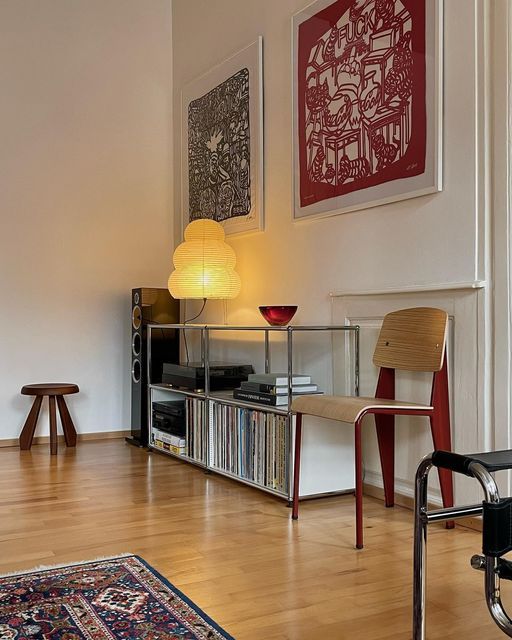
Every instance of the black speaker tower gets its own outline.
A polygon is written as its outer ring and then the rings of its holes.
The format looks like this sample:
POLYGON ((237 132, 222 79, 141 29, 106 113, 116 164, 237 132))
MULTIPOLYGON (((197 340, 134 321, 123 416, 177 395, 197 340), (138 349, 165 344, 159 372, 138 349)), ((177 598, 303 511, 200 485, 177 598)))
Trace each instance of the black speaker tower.
MULTIPOLYGON (((131 436, 125 441, 140 447, 148 447, 149 435, 148 374, 147 324, 179 324, 179 301, 173 298, 167 289, 149 288, 141 287, 132 290, 132 307, 131 320, 132 330, 131 353, 131 436)), ((152 330, 151 359, 151 382, 161 382, 164 362, 179 363, 179 330, 163 328, 159 330, 152 330)))

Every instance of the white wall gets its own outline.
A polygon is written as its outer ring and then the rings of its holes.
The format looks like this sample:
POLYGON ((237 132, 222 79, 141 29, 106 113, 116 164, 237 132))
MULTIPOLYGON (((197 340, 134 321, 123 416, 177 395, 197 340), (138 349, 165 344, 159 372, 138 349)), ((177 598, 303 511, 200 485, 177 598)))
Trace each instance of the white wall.
MULTIPOLYGON (((292 218, 291 185, 291 15, 308 4, 307 0, 260 0, 253 2, 234 0, 173 0, 174 84, 175 130, 180 131, 180 90, 185 84, 249 43, 261 34, 264 40, 265 151, 265 232, 228 239, 236 250, 242 283, 242 294, 229 304, 227 318, 230 323, 259 322, 257 305, 295 303, 300 307, 294 321, 305 324, 331 321, 329 292, 420 288, 488 280, 487 232, 489 213, 486 203, 486 170, 484 150, 487 144, 484 92, 486 80, 486 14, 489 4, 476 0, 449 0, 445 3, 444 42, 444 189, 442 193, 357 212, 306 222, 293 223, 292 218)), ((406 444, 399 443, 398 460, 409 460, 399 471, 410 481, 418 459, 431 445, 425 436, 411 461, 406 444)), ((181 210, 179 136, 175 138, 175 210, 181 210)), ((473 424, 463 427, 475 430, 475 440, 487 442, 475 417, 473 424)), ((468 348, 476 355, 479 336, 472 336, 468 348)), ((486 332, 488 310, 482 309, 480 314, 484 321, 478 330, 486 332)), ((379 468, 374 455, 366 460, 368 469, 379 468)))
MULTIPOLYGON (((0 3, 0 221, 0 276, 2 308, 0 315, 0 438, 17 437, 31 402, 18 394, 23 383, 61 381, 77 382, 82 393, 69 397, 70 409, 80 433, 129 429, 129 373, 130 289, 135 286, 166 286, 173 240, 170 195, 170 160, 171 0, 8 0, 0 3)), ((38 433, 47 433, 47 420, 43 414, 38 433)))
MULTIPOLYGON (((231 240, 238 257, 243 286, 241 295, 230 307, 232 320, 257 315, 257 304, 299 303, 297 322, 329 320, 328 292, 342 289, 375 289, 423 283, 465 281, 481 278, 477 271, 478 259, 476 241, 477 194, 476 163, 475 59, 477 50, 475 0, 451 0, 445 3, 445 188, 442 193, 367 210, 309 222, 291 223, 291 70, 290 39, 292 14, 308 4, 305 0, 259 0, 255 2, 241 2, 237 0, 173 0, 174 42, 175 129, 180 130, 180 108, 179 93, 182 86, 252 41, 261 33, 264 39, 265 139, 265 232, 231 240)), ((175 208, 180 207, 179 138, 175 139, 175 208)))

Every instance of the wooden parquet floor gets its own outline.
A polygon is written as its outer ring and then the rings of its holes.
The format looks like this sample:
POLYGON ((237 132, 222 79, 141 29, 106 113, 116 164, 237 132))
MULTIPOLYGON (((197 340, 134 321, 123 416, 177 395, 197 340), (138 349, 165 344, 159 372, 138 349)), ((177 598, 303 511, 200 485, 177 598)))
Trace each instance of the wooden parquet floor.
MULTIPOLYGON (((403 508, 385 509, 380 501, 365 498, 365 550, 357 552, 353 547, 354 504, 352 495, 302 502, 299 521, 292 522, 286 504, 260 492, 161 455, 138 450, 119 440, 80 443, 76 450, 61 448, 58 456, 50 457, 47 445, 34 446, 29 452, 0 448, 0 573, 47 565, 78 561, 130 551, 143 557, 239 640, 293 640, 384 639, 405 640, 411 638, 412 514, 403 508)), ((485 606, 482 587, 483 575, 469 568, 469 557, 480 550, 480 534, 463 528, 447 531, 441 525, 430 528, 428 587, 428 640, 443 639, 488 640, 506 637, 493 625, 485 606)))

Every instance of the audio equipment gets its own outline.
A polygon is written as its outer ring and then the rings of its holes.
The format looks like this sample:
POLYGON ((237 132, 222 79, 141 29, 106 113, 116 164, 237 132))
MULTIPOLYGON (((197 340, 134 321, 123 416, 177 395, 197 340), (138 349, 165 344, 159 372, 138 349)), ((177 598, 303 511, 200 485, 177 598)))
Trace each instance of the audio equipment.
POLYGON ((172 401, 153 402, 152 407, 153 423, 153 427, 163 432, 184 438, 186 434, 186 425, 185 418, 186 414, 185 405, 185 400, 172 401))
MULTIPOLYGON (((191 362, 186 365, 171 363, 163 363, 162 383, 177 387, 179 387, 191 390, 204 391, 205 387, 205 370, 202 363, 197 363, 191 362)), ((211 362, 209 365, 209 376, 210 390, 214 390, 233 389, 240 386, 242 381, 247 381, 248 375, 254 373, 253 365, 233 364, 226 364, 219 362, 211 362)))
MULTIPOLYGON (((132 290, 132 302, 131 323, 132 327, 131 356, 131 436, 125 441, 140 447, 147 447, 149 438, 148 375, 148 363, 147 324, 176 324, 180 322, 179 311, 179 301, 174 299, 166 289, 140 287, 132 290)), ((175 329, 162 328, 151 332, 152 337, 150 370, 151 382, 162 382, 163 362, 179 362, 179 331, 175 329)))

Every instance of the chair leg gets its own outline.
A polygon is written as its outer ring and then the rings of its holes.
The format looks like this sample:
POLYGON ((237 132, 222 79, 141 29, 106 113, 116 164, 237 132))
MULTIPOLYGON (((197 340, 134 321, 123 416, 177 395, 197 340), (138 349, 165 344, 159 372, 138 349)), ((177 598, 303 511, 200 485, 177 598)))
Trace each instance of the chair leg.
POLYGON ((375 414, 375 421, 383 479, 385 498, 385 507, 394 507, 394 483, 395 449, 395 421, 393 415, 383 415, 375 414))
POLYGON ((65 400, 63 396, 57 396, 57 402, 59 413, 60 415, 66 443, 67 447, 72 447, 76 446, 76 442, 77 436, 75 427, 71 417, 68 410, 65 400))
POLYGON ((296 417, 295 440, 294 456, 293 485, 292 519, 298 519, 299 493, 300 471, 301 444, 302 432, 302 414, 297 412, 296 417))
POLYGON ((50 433, 50 451, 51 455, 56 455, 58 451, 57 434, 56 411, 55 395, 49 395, 49 411, 50 433))
MULTIPOLYGON (((445 354, 444 363, 442 369, 434 374, 432 397, 432 405, 434 408, 430 421, 433 443, 436 450, 442 450, 451 451, 450 410, 449 405, 448 382, 446 356, 445 354)), ((453 506, 453 479, 451 471, 444 469, 438 469, 442 497, 444 507, 449 507, 453 506)))
POLYGON ((363 478, 362 455, 362 442, 361 433, 362 419, 360 419, 355 422, 355 478, 356 518, 356 549, 363 549, 363 478))
POLYGON ((19 438, 20 448, 22 450, 28 450, 31 448, 36 426, 42 402, 43 396, 36 396, 30 411, 28 415, 19 438))
POLYGON ((413 593, 413 640, 425 640, 426 635, 425 618, 426 588, 426 581, 427 527, 428 523, 426 519, 428 474, 432 465, 431 456, 427 456, 420 464, 416 472, 415 487, 414 544, 413 593))
MULTIPOLYGON (((375 413, 375 421, 383 479, 385 498, 385 503, 386 507, 390 507, 394 506, 394 471, 395 447, 394 443, 395 437, 395 419, 393 415, 380 415, 375 413)), ((395 373, 394 369, 383 367, 380 369, 376 392, 376 397, 391 400, 395 400, 395 373)))
MULTIPOLYGON (((435 408, 434 413, 430 418, 430 422, 434 449, 441 450, 451 451, 451 446, 450 437, 446 438, 446 428, 443 424, 443 418, 435 408)), ((444 507, 449 507, 453 506, 453 485, 452 472, 446 469, 438 469, 442 498, 444 507)))

